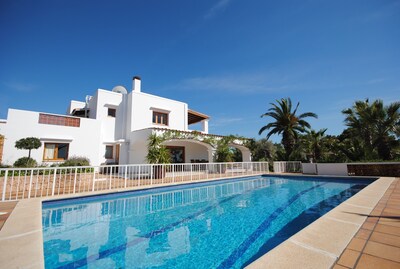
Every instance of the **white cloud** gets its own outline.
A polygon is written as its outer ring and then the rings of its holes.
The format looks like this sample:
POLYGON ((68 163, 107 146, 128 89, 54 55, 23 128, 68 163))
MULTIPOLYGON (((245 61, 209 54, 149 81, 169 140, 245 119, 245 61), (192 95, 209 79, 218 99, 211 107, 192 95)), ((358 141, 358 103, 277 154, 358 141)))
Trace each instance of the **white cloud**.
POLYGON ((381 6, 376 8, 373 12, 364 16, 360 18, 362 22, 370 23, 368 22, 384 19, 388 17, 397 16, 399 15, 400 9, 400 1, 381 1, 381 6))
POLYGON ((205 19, 209 19, 214 17, 218 13, 226 9, 231 2, 231 0, 219 0, 217 3, 208 10, 204 17, 205 19))
POLYGON ((34 85, 25 83, 15 82, 6 82, 2 84, 9 90, 17 92, 21 92, 23 93, 30 92, 34 91, 37 87, 34 85))
POLYGON ((285 84, 286 80, 285 78, 278 78, 265 74, 247 74, 245 75, 228 75, 218 76, 196 77, 185 79, 173 86, 174 89, 189 90, 214 91, 236 93, 244 93, 242 94, 256 93, 275 92, 292 89, 292 86, 285 84))
POLYGON ((384 78, 375 78, 377 79, 372 79, 366 82, 366 84, 375 84, 380 83, 386 81, 386 79, 384 78))
POLYGON ((213 118, 213 119, 210 123, 210 127, 216 127, 225 126, 236 123, 240 122, 244 119, 242 118, 237 117, 232 118, 228 117, 215 117, 217 118, 213 118))

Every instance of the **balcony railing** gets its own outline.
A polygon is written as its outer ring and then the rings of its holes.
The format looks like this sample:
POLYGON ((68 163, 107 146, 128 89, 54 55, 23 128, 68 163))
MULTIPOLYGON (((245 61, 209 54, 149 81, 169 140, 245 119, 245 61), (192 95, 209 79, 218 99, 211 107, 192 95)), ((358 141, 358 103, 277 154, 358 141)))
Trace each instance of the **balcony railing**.
POLYGON ((182 182, 192 182, 204 180, 269 173, 267 162, 239 162, 237 163, 214 163, 170 164, 118 165, 71 167, 31 168, 14 168, 0 169, 0 189, 1 201, 14 200, 70 194, 93 192, 117 189, 128 189, 137 188, 143 186, 149 186, 175 184, 182 182))

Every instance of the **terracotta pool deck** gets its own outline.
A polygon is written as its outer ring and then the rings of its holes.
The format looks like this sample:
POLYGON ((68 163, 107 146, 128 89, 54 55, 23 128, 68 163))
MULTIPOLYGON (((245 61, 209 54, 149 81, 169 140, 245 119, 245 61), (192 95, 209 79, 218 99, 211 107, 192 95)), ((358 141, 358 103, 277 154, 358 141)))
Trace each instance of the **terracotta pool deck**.
POLYGON ((345 269, 352 268, 361 269, 378 268, 383 269, 388 268, 400 268, 400 178, 396 178, 375 207, 359 230, 356 235, 351 241, 340 257, 333 269, 345 269))
MULTIPOLYGON (((319 220, 309 226, 248 267, 253 268, 331 268, 335 269, 362 268, 400 268, 400 178, 381 178, 371 189, 366 191, 356 199, 349 198, 350 202, 342 204, 340 210, 333 210, 319 220), (321 226, 337 231, 330 242, 326 234, 319 236, 314 233, 321 226), (344 235, 348 236, 347 243, 341 247, 337 244, 336 240, 344 235), (302 254, 300 264, 295 258, 302 254), (290 252, 294 255, 286 255, 290 252)), ((41 208, 41 199, 33 199, 30 204, 28 200, 21 200, 19 207, 25 208, 26 216, 13 216, 10 221, 21 224, 25 221, 32 211, 38 211, 33 215, 37 222, 29 228, 29 232, 20 235, 10 234, 6 231, 2 231, 3 226, 17 205, 17 202, 0 202, 0 212, 5 212, 0 217, 0 246, 11 243, 10 239, 28 239, 30 234, 38 235, 38 227, 32 227, 39 225, 41 208)), ((7 268, 43 268, 43 261, 23 261, 25 266, 21 267, 15 263, 18 257, 11 258, 11 256, 7 268)), ((36 252, 31 258, 43 255, 42 250, 36 249, 42 245, 41 232, 34 245, 24 240, 24 245, 31 245, 29 251, 36 252)), ((0 257, 3 261, 10 249, 1 253, 0 257)))

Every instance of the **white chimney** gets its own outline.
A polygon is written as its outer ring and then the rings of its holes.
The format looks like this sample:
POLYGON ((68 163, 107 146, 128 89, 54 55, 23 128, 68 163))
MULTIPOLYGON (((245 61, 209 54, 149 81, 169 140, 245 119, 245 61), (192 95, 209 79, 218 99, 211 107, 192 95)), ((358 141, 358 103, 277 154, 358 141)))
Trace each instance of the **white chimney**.
POLYGON ((134 78, 133 76, 133 82, 132 91, 137 92, 141 92, 141 78, 139 76, 135 76, 134 78))

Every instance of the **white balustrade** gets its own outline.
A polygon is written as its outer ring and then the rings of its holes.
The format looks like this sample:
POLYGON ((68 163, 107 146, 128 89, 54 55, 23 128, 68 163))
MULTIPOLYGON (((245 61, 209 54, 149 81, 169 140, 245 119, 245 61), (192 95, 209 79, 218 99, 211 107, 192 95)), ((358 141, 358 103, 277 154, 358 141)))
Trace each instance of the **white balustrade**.
POLYGON ((174 184, 181 182, 192 182, 204 180, 269 173, 268 162, 236 162, 234 163, 200 163, 166 164, 118 165, 94 166, 69 167, 29 168, 0 168, 0 189, 1 201, 14 200, 70 194, 118 189, 131 189, 146 186, 174 184))

